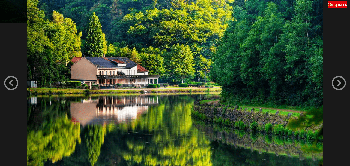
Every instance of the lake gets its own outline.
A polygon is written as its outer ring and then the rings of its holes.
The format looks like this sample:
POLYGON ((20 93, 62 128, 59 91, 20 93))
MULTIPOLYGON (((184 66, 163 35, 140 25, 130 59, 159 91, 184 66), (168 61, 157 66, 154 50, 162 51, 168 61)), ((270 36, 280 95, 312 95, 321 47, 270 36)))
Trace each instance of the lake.
POLYGON ((206 95, 158 95, 107 96, 89 97, 28 97, 27 124, 27 165, 154 165, 274 165, 278 166, 289 165, 318 165, 323 160, 322 153, 323 145, 265 135, 257 135, 243 131, 237 131, 210 124, 203 123, 191 118, 191 109, 195 100, 206 95))

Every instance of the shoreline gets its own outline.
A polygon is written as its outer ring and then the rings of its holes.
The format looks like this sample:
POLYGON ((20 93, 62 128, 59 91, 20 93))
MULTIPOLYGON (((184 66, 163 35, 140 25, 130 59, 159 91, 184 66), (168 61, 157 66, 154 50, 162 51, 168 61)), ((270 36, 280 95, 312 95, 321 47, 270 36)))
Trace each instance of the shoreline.
POLYGON ((184 88, 139 88, 117 89, 100 89, 96 90, 84 89, 59 88, 27 88, 27 92, 28 96, 49 95, 58 95, 77 94, 150 94, 169 93, 173 93, 177 94, 184 93, 189 93, 210 92, 221 92, 221 88, 203 88, 191 87, 188 87, 184 88))
POLYGON ((257 133, 282 136, 287 138, 302 139, 309 141, 323 141, 323 136, 319 135, 321 127, 323 129, 323 123, 316 125, 310 126, 306 128, 294 129, 288 127, 289 122, 293 121, 297 119, 301 116, 299 113, 294 113, 286 111, 277 111, 273 113, 269 111, 264 111, 262 108, 258 109, 246 110, 241 107, 237 106, 234 107, 213 102, 201 102, 201 101, 194 101, 194 106, 192 109, 191 115, 198 121, 207 122, 215 124, 233 129, 246 131, 250 133, 257 133))

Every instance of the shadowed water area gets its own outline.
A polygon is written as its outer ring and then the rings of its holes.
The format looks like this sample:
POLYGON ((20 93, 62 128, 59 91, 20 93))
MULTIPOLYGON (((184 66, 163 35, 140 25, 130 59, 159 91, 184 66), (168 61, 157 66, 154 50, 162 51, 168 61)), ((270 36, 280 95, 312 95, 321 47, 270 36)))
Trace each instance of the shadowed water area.
POLYGON ((181 95, 149 96, 145 95, 135 96, 110 96, 88 97, 50 97, 44 98, 34 97, 28 98, 27 145, 27 165, 274 165, 278 166, 289 165, 318 165, 322 159, 319 146, 304 142, 299 142, 291 140, 260 135, 254 135, 240 131, 227 131, 211 124, 201 123, 191 118, 191 111, 194 101, 204 95, 181 95))

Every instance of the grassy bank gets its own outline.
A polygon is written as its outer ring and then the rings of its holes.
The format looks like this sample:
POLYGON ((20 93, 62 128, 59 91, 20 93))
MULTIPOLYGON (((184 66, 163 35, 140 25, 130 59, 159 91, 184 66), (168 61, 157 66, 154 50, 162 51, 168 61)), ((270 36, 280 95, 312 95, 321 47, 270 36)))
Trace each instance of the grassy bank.
MULTIPOLYGON (((278 111, 280 115, 283 115, 288 116, 289 112, 293 117, 297 117, 302 113, 306 111, 306 110, 299 109, 299 110, 284 109, 276 108, 268 108, 266 107, 250 106, 243 105, 238 107, 242 109, 242 110, 249 111, 249 112, 252 110, 256 112, 256 111, 260 111, 260 107, 262 109, 262 113, 266 113, 267 112, 271 114, 276 114, 277 112, 278 111)), ((199 105, 218 105, 220 101, 217 99, 213 99, 215 100, 203 100, 199 101, 199 105)), ((229 105, 223 104, 219 104, 224 106, 226 107, 229 107, 229 105)))
POLYGON ((323 133, 322 108, 320 109, 307 110, 301 111, 284 109, 254 107, 250 106, 238 106, 228 105, 220 102, 218 98, 207 98, 202 100, 196 101, 192 111, 192 117, 200 121, 204 121, 239 130, 244 130, 255 133, 269 134, 298 139, 314 140, 321 141, 323 140, 323 133))
POLYGON ((27 92, 31 95, 52 95, 73 94, 87 94, 85 93, 92 94, 107 94, 111 93, 116 94, 134 94, 134 93, 138 94, 151 93, 187 93, 208 92, 221 92, 221 88, 204 88, 188 87, 186 88, 146 88, 124 89, 104 89, 94 90, 84 89, 58 88, 27 88, 27 92))
POLYGON ((306 158, 310 158, 315 157, 322 160, 323 143, 305 139, 293 138, 277 135, 271 135, 267 134, 246 132, 245 130, 242 130, 230 128, 214 123, 206 123, 202 121, 192 121, 196 127, 201 131, 205 132, 208 138, 211 140, 222 142, 228 145, 234 145, 243 148, 248 149, 252 149, 257 151, 262 152, 281 155, 286 155, 296 157, 302 156, 306 158))
MULTIPOLYGON (((93 97, 102 96, 123 96, 128 95, 128 96, 132 95, 136 96, 143 95, 153 95, 157 96, 166 95, 189 95, 204 94, 208 94, 207 92, 195 92, 191 93, 147 93, 143 94, 137 93, 109 93, 103 94, 105 93, 98 94, 100 93, 94 94, 87 94, 89 95, 83 94, 53 94, 49 95, 47 94, 43 94, 35 95, 35 97, 84 97, 89 96, 93 97)), ((209 92, 209 94, 213 95, 218 95, 221 93, 219 92, 209 92)), ((28 97, 32 97, 34 96, 30 96, 28 97)))

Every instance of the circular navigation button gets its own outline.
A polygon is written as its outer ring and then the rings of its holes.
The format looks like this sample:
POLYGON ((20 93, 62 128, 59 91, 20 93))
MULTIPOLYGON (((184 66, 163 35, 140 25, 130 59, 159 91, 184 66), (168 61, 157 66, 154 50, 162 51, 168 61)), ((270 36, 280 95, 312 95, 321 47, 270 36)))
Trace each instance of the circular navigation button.
POLYGON ((8 76, 5 80, 4 83, 5 87, 9 90, 14 90, 16 89, 18 85, 18 81, 16 77, 12 76, 8 76))
POLYGON ((346 86, 346 82, 345 79, 341 76, 338 76, 334 77, 332 81, 332 85, 335 90, 341 90, 346 86))

